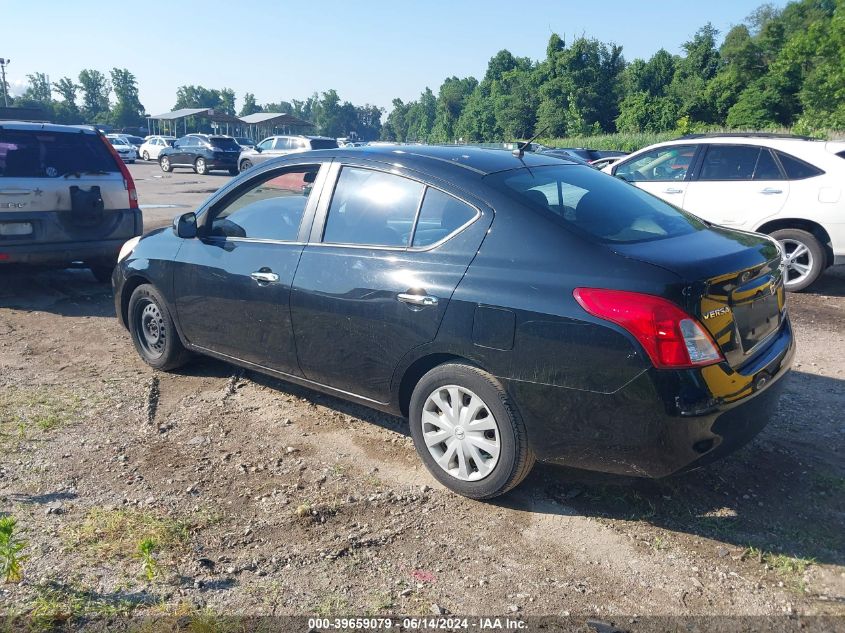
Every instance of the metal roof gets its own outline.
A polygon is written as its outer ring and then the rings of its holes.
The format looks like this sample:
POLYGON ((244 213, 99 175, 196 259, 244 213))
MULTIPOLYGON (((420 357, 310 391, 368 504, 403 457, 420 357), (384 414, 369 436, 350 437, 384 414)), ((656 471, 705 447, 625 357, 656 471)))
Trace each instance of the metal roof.
POLYGON ((314 127, 314 124, 289 114, 284 113, 258 112, 240 118, 241 121, 248 124, 268 124, 292 126, 314 127))
POLYGON ((206 116, 211 108, 184 108, 170 112, 162 114, 149 116, 148 119, 163 120, 175 120, 189 116, 202 114, 206 116))

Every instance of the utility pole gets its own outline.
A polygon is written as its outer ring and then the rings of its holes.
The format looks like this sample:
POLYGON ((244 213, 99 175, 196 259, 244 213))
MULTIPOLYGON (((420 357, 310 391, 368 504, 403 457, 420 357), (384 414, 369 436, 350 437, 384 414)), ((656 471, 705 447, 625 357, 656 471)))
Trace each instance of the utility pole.
POLYGON ((0 84, 2 84, 4 101, 4 106, 8 108, 8 100, 6 83, 5 72, 5 67, 10 63, 10 59, 0 58, 0 84))

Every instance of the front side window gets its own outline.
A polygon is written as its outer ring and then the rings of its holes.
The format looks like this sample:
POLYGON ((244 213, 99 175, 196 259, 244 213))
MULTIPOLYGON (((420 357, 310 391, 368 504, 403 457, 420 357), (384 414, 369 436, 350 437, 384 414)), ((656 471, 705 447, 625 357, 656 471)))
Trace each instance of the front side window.
POLYGON ((268 177, 264 175, 259 182, 253 183, 233 200, 225 202, 221 208, 212 214, 209 231, 209 236, 228 238, 246 238, 285 241, 294 241, 298 239, 300 225, 319 168, 317 164, 275 172, 268 177))
POLYGON ((414 222, 424 188, 422 184, 400 176, 356 167, 343 167, 337 182, 328 213, 323 239, 325 243, 381 246, 392 247, 408 247, 414 222))
POLYGON ((576 165, 557 165, 533 168, 523 168, 490 174, 484 178, 489 184, 527 207, 548 215, 569 228, 603 242, 628 243, 658 240, 688 234, 703 229, 706 225, 696 218, 643 191, 588 167, 576 165))
POLYGON ((425 194, 414 233, 413 247, 424 247, 439 242, 450 235, 473 219, 477 214, 476 209, 448 194, 433 188, 427 188, 425 194))
POLYGON ((273 138, 269 138, 264 140, 258 144, 258 148, 262 150, 268 150, 272 147, 274 140, 273 138))
POLYGON ((673 145, 654 149, 638 156, 630 161, 620 164, 614 172, 615 175, 629 182, 654 181, 683 181, 686 177, 695 154, 696 145, 673 145))

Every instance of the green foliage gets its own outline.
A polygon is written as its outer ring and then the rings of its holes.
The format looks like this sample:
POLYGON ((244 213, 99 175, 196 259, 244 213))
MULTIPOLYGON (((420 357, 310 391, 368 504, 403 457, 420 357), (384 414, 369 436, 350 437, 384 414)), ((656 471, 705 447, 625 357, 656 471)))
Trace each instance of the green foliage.
POLYGON ((155 552, 158 548, 158 544, 156 540, 152 538, 145 538, 138 544, 138 554, 141 560, 144 574, 148 581, 152 583, 158 572, 158 564, 154 556, 155 552))
POLYGON ((23 577, 22 562, 26 560, 27 556, 21 555, 21 551, 27 546, 26 542, 21 540, 16 532, 16 519, 11 516, 0 517, 0 573, 6 583, 20 582, 23 577))

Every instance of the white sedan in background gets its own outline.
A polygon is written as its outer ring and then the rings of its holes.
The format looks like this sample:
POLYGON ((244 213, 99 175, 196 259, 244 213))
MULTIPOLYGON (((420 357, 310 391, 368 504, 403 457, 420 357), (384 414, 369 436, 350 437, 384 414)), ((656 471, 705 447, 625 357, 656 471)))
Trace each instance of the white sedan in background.
POLYGON ((126 163, 134 163, 138 156, 135 147, 129 143, 125 138, 109 136, 107 138, 117 152, 121 159, 126 163))
POLYGON ((151 160, 157 160, 161 151, 167 147, 172 146, 177 137, 172 136, 154 135, 146 137, 144 142, 140 147, 138 151, 140 158, 146 161, 151 160))

